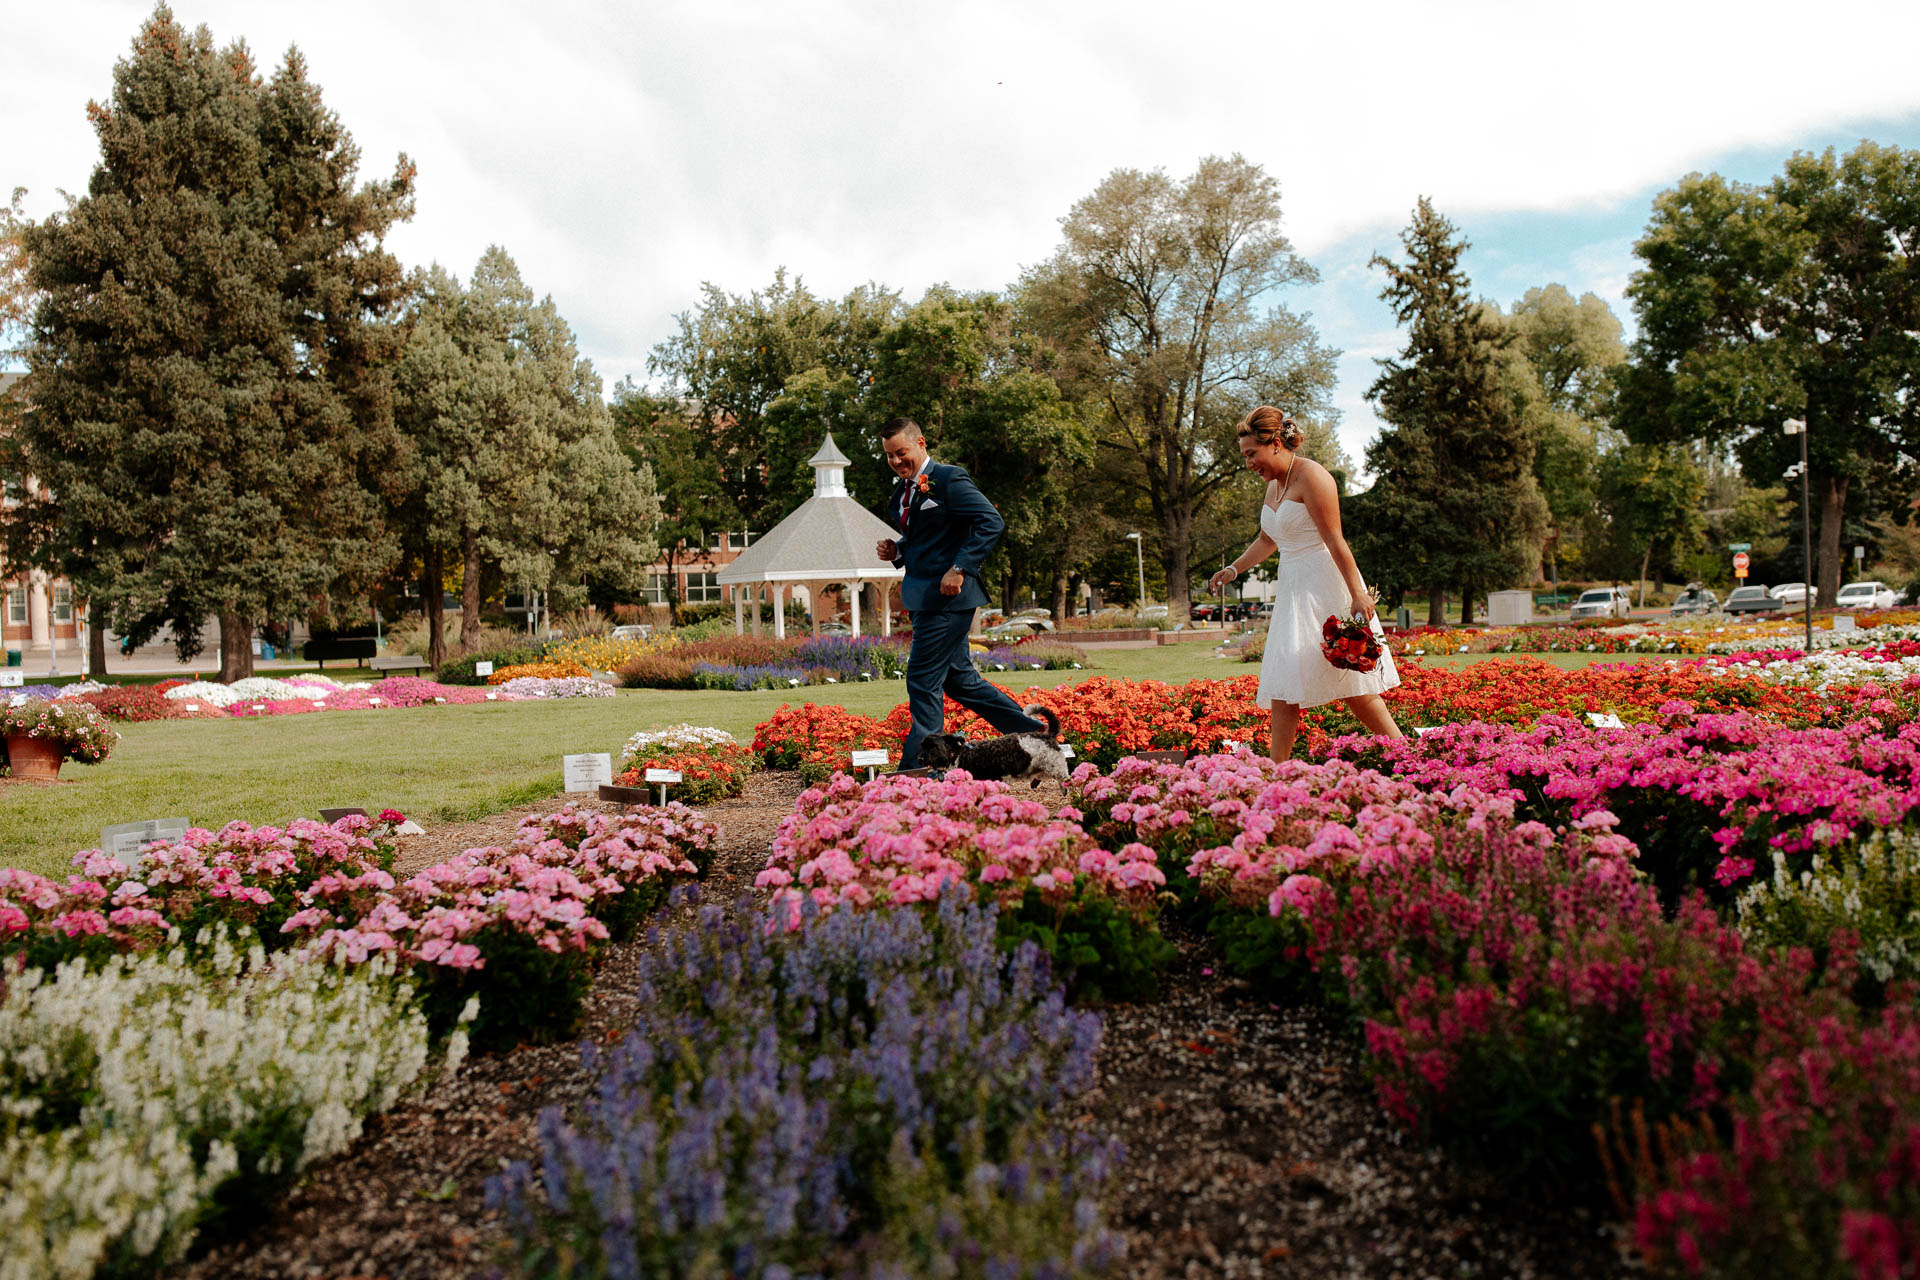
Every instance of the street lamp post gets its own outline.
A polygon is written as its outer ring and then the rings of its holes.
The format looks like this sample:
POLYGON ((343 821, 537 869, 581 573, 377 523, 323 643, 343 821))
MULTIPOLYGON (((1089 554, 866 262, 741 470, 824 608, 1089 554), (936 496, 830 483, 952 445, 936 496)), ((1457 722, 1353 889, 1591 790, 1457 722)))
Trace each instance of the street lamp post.
POLYGON ((1138 532, 1130 532, 1125 536, 1136 543, 1136 552, 1139 592, 1138 597, 1139 607, 1144 609, 1146 605, 1144 585, 1144 563, 1142 547, 1143 543, 1142 535, 1138 532))
POLYGON ((1803 567, 1806 579, 1804 596, 1804 648, 1810 654, 1813 648, 1811 638, 1812 631, 1811 618, 1815 587, 1812 581, 1813 571, 1810 544, 1810 522, 1807 425, 1804 419, 1788 419, 1782 425, 1783 433, 1799 437, 1801 458, 1798 466, 1802 492, 1803 542, 1803 567))

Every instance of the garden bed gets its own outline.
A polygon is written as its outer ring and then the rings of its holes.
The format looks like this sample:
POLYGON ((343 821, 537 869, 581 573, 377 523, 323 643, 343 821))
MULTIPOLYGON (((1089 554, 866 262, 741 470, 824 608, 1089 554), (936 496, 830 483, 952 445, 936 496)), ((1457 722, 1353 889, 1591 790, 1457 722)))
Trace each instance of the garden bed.
MULTIPOLYGON (((1095 1086, 1082 1100, 1078 1124, 1119 1137, 1128 1155, 1108 1184, 1105 1212, 1127 1239, 1128 1258, 1117 1274, 1142 1277, 1457 1274, 1587 1277, 1618 1273, 1600 1220, 1503 1189, 1416 1145, 1379 1109, 1355 1041, 1311 1010, 1276 1007, 1226 972, 1206 940, 1173 930, 1179 953, 1155 1002, 1107 1008, 1095 1086)), ((502 1221, 484 1204, 482 1184, 508 1161, 538 1158, 537 1117, 543 1106, 583 1101, 592 1084, 572 1043, 474 1057, 423 1101, 407 1103, 369 1121, 366 1133, 344 1156, 326 1164, 251 1231, 204 1244, 196 1256, 168 1273, 182 1278, 384 1275, 394 1280, 484 1273, 503 1237, 502 1221)), ((702 809, 726 831, 702 890, 706 902, 729 905, 763 867, 781 820, 792 813, 800 785, 792 773, 749 777, 745 796, 702 809)), ((604 1044, 616 1040, 635 1018, 633 983, 642 940, 614 948, 596 976, 582 1037, 604 1044)), ((523 814, 516 812, 412 838, 399 849, 396 870, 418 869, 464 847, 505 842, 523 814)), ((1050 786, 1037 795, 1056 807, 1066 796, 1050 786)))

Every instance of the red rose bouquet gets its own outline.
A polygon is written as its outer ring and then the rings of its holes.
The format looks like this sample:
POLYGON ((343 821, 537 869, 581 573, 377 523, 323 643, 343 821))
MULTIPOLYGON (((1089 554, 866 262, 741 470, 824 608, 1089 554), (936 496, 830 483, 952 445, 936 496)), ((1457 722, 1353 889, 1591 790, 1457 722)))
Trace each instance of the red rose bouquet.
POLYGON ((1337 668, 1364 673, 1374 671, 1381 654, 1381 647, 1367 619, 1357 612, 1344 619, 1330 614, 1323 626, 1322 653, 1329 663, 1337 668))

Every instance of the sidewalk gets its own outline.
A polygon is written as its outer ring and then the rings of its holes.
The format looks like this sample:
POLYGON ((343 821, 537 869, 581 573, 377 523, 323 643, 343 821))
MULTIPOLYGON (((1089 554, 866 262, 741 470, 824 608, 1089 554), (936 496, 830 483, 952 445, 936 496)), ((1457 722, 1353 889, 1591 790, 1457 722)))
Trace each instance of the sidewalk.
MULTIPOLYGON (((162 654, 140 652, 124 657, 110 648, 106 676, 141 675, 162 675, 189 678, 214 679, 218 673, 218 663, 211 652, 201 654, 189 662, 182 663, 170 653, 162 654)), ((65 650, 57 656, 57 667, 49 653, 25 653, 22 668, 27 682, 32 683, 52 676, 71 677, 81 674, 83 654, 65 650)), ((267 660, 255 657, 254 666, 256 674, 317 670, 317 665, 296 657, 267 660)), ((354 671, 357 665, 351 660, 334 660, 325 667, 327 673, 354 671)))

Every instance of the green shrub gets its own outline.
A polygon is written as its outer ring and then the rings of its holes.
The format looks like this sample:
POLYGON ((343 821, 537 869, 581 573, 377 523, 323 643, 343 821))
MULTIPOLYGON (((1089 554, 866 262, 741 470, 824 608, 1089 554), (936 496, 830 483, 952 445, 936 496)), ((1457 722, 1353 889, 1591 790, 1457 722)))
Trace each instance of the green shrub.
POLYGON ((435 670, 435 679, 442 684, 480 686, 488 683, 487 677, 475 674, 475 664, 485 661, 492 663, 496 671, 506 667, 540 661, 544 654, 544 646, 529 644, 522 647, 490 650, 448 660, 435 670))

